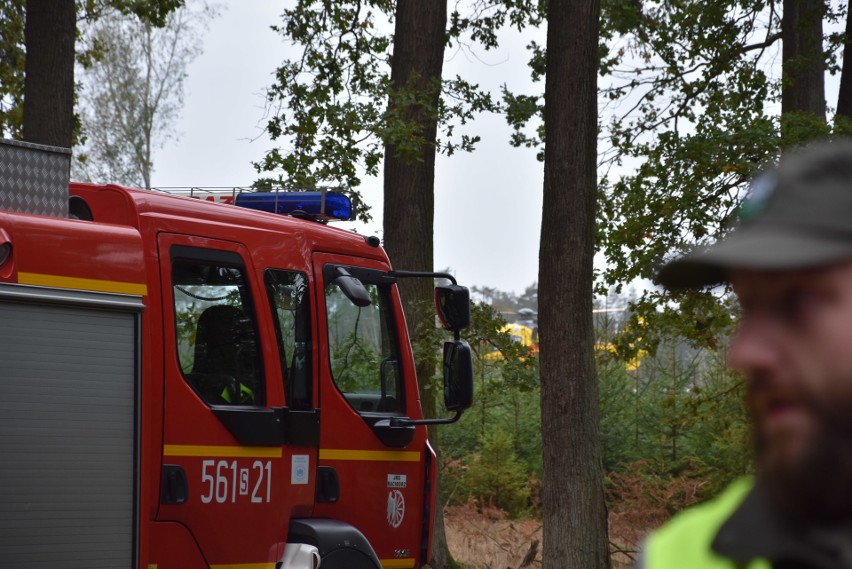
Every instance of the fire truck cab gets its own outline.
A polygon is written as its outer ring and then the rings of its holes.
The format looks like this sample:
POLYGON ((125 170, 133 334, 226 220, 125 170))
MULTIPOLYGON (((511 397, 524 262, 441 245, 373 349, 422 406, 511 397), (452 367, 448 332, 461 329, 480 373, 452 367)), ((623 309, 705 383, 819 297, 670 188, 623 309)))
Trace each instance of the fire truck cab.
MULTIPOLYGON (((71 183, 71 218, 25 213, 0 201, 0 514, 0 559, 9 567, 130 567, 146 569, 253 569, 304 568, 403 569, 427 563, 435 504, 436 464, 419 401, 414 362, 397 287, 398 280, 416 275, 394 271, 377 240, 304 219, 144 190, 71 183)), ((470 350, 457 336, 469 316, 467 290, 454 284, 435 288, 439 316, 456 337, 444 345, 445 402, 456 418, 472 401, 470 350)))

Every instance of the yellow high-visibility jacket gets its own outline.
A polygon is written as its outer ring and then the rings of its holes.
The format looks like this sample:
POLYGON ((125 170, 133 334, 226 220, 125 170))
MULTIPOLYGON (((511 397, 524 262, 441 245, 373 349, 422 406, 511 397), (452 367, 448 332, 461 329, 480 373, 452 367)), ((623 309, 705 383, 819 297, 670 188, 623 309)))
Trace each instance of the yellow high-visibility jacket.
POLYGON ((746 565, 739 565, 734 561, 715 552, 712 547, 713 541, 722 526, 738 508, 753 487, 753 479, 741 479, 729 486, 727 490, 713 500, 681 512, 660 529, 653 533, 647 541, 641 565, 646 569, 771 569, 769 562, 763 559, 756 559, 746 565))

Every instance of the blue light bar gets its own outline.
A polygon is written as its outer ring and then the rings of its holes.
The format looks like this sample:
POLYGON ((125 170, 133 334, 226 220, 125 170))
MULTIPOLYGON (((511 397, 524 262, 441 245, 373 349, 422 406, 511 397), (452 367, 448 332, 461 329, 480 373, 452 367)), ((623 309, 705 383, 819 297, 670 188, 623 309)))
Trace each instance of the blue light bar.
POLYGON ((243 192, 237 195, 235 205, 251 209, 286 215, 302 212, 308 216, 320 219, 327 219, 350 220, 352 215, 352 207, 351 200, 342 193, 329 191, 289 192, 279 191, 277 192, 243 192))

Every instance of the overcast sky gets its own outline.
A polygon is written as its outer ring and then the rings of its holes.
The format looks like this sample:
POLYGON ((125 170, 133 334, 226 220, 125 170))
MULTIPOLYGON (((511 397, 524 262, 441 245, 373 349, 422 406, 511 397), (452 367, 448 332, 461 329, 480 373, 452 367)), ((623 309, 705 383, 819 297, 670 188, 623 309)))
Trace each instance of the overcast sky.
MULTIPOLYGON (((251 163, 259 159, 274 145, 262 133, 264 106, 263 89, 271 83, 274 70, 289 55, 296 53, 269 26, 280 22, 283 3, 264 0, 244 0, 226 5, 204 36, 204 52, 188 69, 185 107, 177 127, 180 137, 155 154, 153 186, 248 186, 258 177, 251 163)), ((471 130, 483 138, 474 153, 438 158, 436 167, 435 270, 449 267, 462 284, 495 287, 502 290, 520 292, 537 280, 539 235, 542 198, 542 164, 537 161, 533 150, 512 148, 508 143, 510 130, 501 117, 481 116, 471 130)), ((532 94, 544 86, 532 86, 526 64, 528 56, 524 47, 531 39, 544 43, 544 29, 522 35, 506 33, 500 51, 471 53, 463 51, 446 54, 444 76, 460 75, 495 90, 504 82, 514 89, 532 94)), ((382 180, 366 178, 361 189, 375 219, 369 226, 357 224, 359 233, 380 235, 382 224, 382 180)))

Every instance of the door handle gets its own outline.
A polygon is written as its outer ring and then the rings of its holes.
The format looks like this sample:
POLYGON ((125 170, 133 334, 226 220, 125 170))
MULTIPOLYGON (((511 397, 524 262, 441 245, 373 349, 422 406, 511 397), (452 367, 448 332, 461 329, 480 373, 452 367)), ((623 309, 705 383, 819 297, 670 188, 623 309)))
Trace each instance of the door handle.
POLYGON ((317 502, 333 503, 338 501, 340 492, 338 475, 336 471, 333 467, 325 466, 319 466, 317 469, 317 477, 316 496, 317 502))
POLYGON ((186 475, 184 469, 178 465, 164 465, 163 469, 161 485, 161 503, 166 504, 182 504, 186 502, 188 497, 188 484, 186 475))

